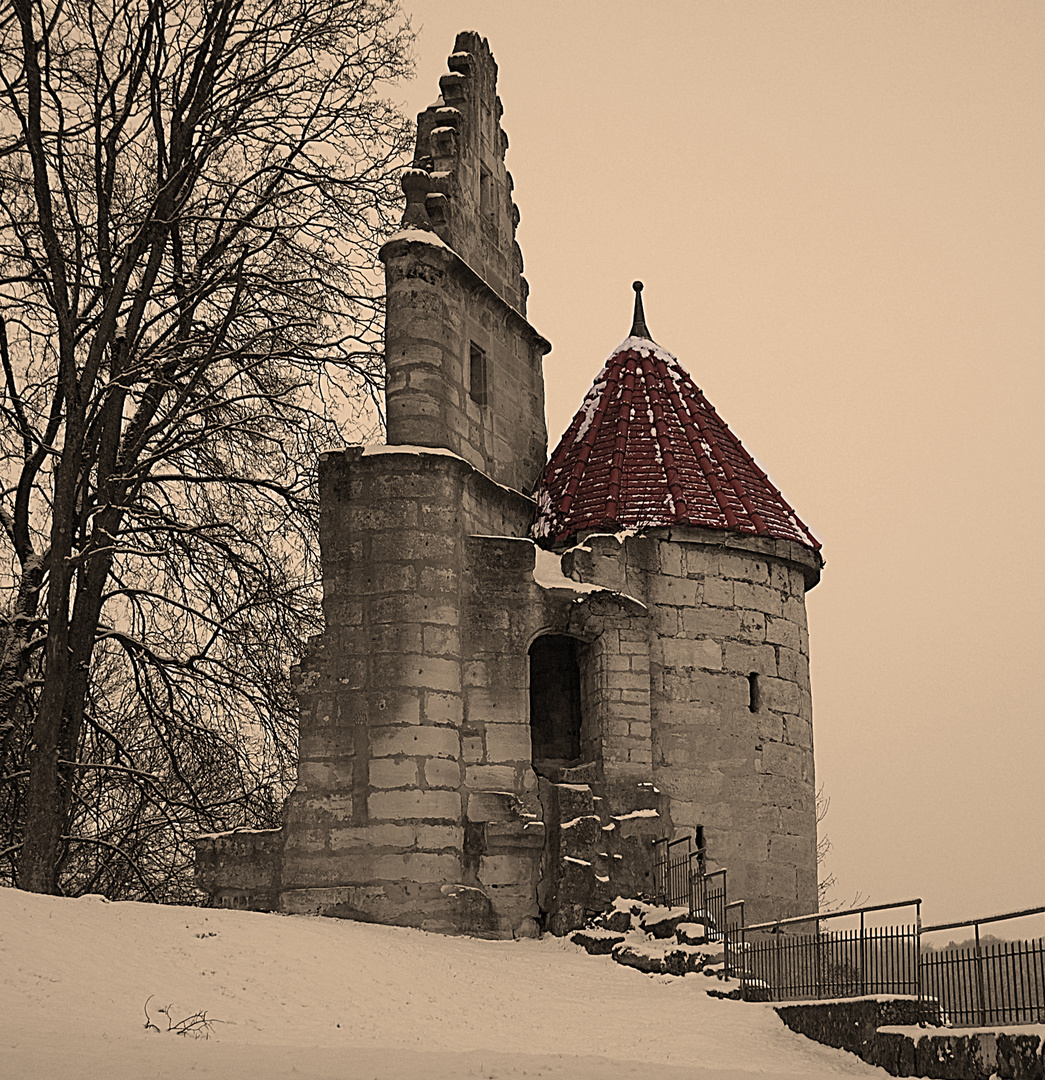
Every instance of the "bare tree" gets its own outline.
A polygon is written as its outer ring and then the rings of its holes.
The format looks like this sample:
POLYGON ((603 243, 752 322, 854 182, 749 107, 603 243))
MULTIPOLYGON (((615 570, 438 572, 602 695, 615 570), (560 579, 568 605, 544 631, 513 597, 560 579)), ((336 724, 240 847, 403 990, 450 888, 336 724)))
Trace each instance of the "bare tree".
POLYGON ((399 199, 394 177, 410 135, 401 115, 381 97, 384 85, 408 70, 410 34, 393 0, 15 0, 0 21, 0 354, 4 379, 0 417, 0 524, 9 545, 0 646, 0 863, 9 880, 35 892, 121 890, 155 896, 185 859, 185 835, 232 821, 271 825, 293 761, 295 730, 285 671, 299 644, 318 627, 314 468, 318 452, 340 441, 337 424, 357 412, 361 390, 377 388, 376 246, 399 199))
POLYGON ((831 840, 820 830, 820 825, 826 817, 830 807, 830 797, 825 794, 823 786, 817 789, 815 796, 816 819, 818 830, 816 854, 818 874, 818 911, 826 913, 859 907, 867 902, 868 895, 857 891, 848 903, 839 900, 832 894, 837 884, 835 875, 826 870, 825 864, 832 847, 831 840))

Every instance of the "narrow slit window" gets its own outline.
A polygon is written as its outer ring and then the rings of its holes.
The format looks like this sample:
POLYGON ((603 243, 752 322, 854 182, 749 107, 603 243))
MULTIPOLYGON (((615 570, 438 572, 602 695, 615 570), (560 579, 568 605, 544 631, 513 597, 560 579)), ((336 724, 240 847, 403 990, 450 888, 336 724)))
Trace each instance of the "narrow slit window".
POLYGON ((480 165, 480 214, 483 219, 492 223, 495 219, 495 202, 493 178, 491 172, 484 167, 480 165))
POLYGON ((748 676, 749 692, 749 701, 748 705, 750 712, 754 713, 758 712, 761 706, 761 695, 759 683, 759 677, 757 673, 750 673, 748 676))
POLYGON ((472 342, 470 348, 469 371, 469 395, 473 401, 480 405, 487 405, 487 381, 486 356, 485 351, 472 342))

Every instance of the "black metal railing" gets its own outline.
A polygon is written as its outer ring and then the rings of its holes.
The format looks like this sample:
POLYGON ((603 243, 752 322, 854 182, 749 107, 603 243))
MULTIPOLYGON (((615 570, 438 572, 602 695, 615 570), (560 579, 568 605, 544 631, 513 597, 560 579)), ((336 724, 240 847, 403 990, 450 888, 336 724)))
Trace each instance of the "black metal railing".
POLYGON ((727 871, 722 869, 706 874, 702 860, 695 865, 691 864, 689 901, 691 920, 703 922, 707 928, 710 936, 713 931, 721 932, 726 925, 727 891, 727 871))
POLYGON ((689 906, 692 913, 691 892, 692 867, 695 860, 702 864, 704 848, 693 850, 691 837, 687 835, 673 840, 665 838, 654 841, 653 874, 653 901, 669 907, 689 906))
POLYGON ((880 993, 916 997, 923 1023, 950 1026, 1045 1023, 1045 939, 982 943, 980 926, 1045 913, 1045 906, 955 923, 921 926, 921 899, 802 916, 745 926, 744 900, 728 902, 726 869, 706 872, 705 847, 694 849, 691 836, 655 841, 653 865, 654 901, 673 907, 689 907, 690 918, 705 924, 709 939, 723 942, 725 975, 740 981, 743 997, 777 1001, 855 997, 880 993), (974 945, 933 948, 922 941, 925 934, 972 926, 974 945), (892 925, 868 925, 867 916, 914 906, 915 922, 892 925), (825 931, 821 923, 846 918, 859 918, 859 927, 825 931))
POLYGON ((822 999, 880 993, 918 995, 920 899, 892 904, 874 905, 852 910, 796 917, 744 927, 742 950, 745 958, 742 982, 768 1000, 822 999), (916 908, 916 924, 893 926, 867 926, 866 915, 911 906, 916 908), (859 927, 837 931, 821 930, 820 922, 846 917, 859 917, 859 927), (812 933, 793 932, 804 926, 812 926, 812 933))
POLYGON ((922 993, 925 1004, 925 1019, 951 1026, 984 1026, 1005 1023, 1023 1024, 1045 1022, 1045 944, 1042 939, 981 943, 980 926, 1045 913, 1045 908, 1040 907, 980 919, 922 927, 923 934, 969 927, 974 929, 974 944, 970 947, 933 948, 923 944, 921 951, 922 993))
POLYGON ((726 974, 738 966, 734 954, 742 950, 743 902, 728 903, 727 870, 723 868, 710 872, 706 869, 706 847, 693 847, 692 837, 684 836, 674 840, 664 838, 654 841, 653 872, 653 901, 671 907, 688 907, 691 921, 703 923, 708 940, 723 942, 726 974))
POLYGON ((727 978, 740 979, 743 988, 747 977, 746 948, 744 940, 744 916, 745 902, 741 900, 725 904, 723 916, 722 931, 724 966, 724 973, 727 978))

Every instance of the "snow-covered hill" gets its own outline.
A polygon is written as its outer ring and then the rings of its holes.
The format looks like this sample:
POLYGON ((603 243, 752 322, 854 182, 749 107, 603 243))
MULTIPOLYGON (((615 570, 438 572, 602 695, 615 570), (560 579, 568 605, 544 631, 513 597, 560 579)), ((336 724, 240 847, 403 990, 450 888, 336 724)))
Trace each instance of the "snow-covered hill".
POLYGON ((377 1080, 540 1077, 549 1080, 740 1080, 758 1074, 776 1078, 886 1075, 843 1052, 825 1048, 787 1031, 768 1007, 709 999, 705 977, 647 976, 559 940, 500 942, 441 937, 417 931, 324 919, 107 902, 99 898, 57 899, 0 888, 0 1075, 6 1080, 179 1080, 190 1077, 212 1080, 377 1080), (198 1041, 146 1029, 145 1000, 153 1022, 165 1030, 167 1003, 174 1021, 203 1010, 214 1022, 210 1039, 198 1041))

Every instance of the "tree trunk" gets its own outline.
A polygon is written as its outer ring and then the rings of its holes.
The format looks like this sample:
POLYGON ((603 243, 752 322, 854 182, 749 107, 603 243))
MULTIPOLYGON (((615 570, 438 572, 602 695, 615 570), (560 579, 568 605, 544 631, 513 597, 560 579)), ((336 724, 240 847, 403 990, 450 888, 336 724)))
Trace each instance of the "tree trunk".
POLYGON ((57 856, 64 823, 63 807, 68 803, 60 791, 59 754, 63 739, 63 719, 68 671, 68 651, 66 647, 66 633, 55 634, 60 641, 48 640, 47 675, 41 700, 33 725, 33 751, 30 757, 30 772, 27 793, 25 839, 19 862, 19 886, 28 891, 51 894, 57 893, 57 856))

